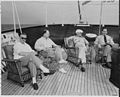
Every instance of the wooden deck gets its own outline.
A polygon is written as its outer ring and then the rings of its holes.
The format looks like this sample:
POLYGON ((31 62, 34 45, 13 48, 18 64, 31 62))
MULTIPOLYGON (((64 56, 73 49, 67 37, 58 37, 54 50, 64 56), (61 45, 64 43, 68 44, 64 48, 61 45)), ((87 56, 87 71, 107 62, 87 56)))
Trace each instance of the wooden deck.
POLYGON ((71 95, 86 96, 88 95, 93 96, 91 95, 98 96, 117 96, 119 95, 118 88, 117 88, 112 84, 109 82, 110 70, 102 67, 100 64, 87 64, 86 67, 86 72, 82 73, 78 68, 73 65, 69 63, 69 64, 66 65, 65 68, 67 70, 67 74, 63 74, 59 72, 57 72, 53 75, 48 76, 44 76, 43 79, 38 79, 38 82, 39 88, 37 91, 33 90, 32 86, 30 81, 26 83, 24 87, 22 87, 18 84, 12 81, 6 79, 6 73, 2 74, 1 87, 1 94, 4 95, 71 95))

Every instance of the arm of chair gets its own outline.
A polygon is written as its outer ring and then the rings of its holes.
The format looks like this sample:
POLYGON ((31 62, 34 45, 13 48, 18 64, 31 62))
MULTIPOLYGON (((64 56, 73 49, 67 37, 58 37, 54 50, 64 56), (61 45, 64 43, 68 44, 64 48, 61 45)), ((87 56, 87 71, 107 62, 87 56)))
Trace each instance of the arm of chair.
POLYGON ((20 62, 20 60, 18 59, 8 59, 4 58, 3 60, 2 58, 2 61, 9 62, 20 62))
POLYGON ((79 52, 79 48, 77 47, 65 47, 65 48, 67 52, 68 56, 72 56, 73 57, 78 58, 79 52), (75 56, 73 54, 74 52, 75 56))
POLYGON ((18 59, 7 59, 5 58, 1 61, 4 61, 6 64, 8 71, 20 74, 22 74, 22 68, 21 61, 18 59))
POLYGON ((76 49, 76 47, 65 47, 65 49, 76 49))

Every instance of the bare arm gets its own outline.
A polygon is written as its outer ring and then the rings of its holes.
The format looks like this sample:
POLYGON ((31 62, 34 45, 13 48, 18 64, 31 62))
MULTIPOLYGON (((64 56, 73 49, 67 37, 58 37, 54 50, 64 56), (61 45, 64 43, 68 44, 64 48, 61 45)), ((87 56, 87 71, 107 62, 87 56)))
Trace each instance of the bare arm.
POLYGON ((17 53, 21 56, 26 56, 30 54, 32 54, 36 55, 38 53, 34 51, 31 52, 23 52, 17 53))

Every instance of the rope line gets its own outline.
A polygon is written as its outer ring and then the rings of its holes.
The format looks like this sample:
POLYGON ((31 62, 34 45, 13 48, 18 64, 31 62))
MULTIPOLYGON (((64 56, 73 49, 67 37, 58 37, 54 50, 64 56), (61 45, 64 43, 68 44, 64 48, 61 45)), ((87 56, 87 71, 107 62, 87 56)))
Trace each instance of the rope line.
POLYGON ((14 5, 12 1, 13 14, 13 18, 14 26, 14 35, 16 32, 16 25, 15 16, 14 5))
POLYGON ((15 2, 14 3, 15 9, 17 17, 20 30, 20 33, 22 33, 22 31, 20 21, 17 8, 15 2))

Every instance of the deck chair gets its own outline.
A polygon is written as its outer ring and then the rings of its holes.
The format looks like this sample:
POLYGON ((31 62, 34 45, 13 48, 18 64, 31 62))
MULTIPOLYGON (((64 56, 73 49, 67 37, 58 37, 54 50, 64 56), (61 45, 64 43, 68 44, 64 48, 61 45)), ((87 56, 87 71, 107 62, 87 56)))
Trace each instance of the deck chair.
MULTIPOLYGON (((100 63, 103 64, 101 65, 106 64, 105 61, 104 57, 103 56, 103 48, 98 48, 98 46, 95 46, 96 52, 96 60, 95 58, 96 62, 96 63, 100 63)), ((115 43, 116 44, 112 45, 112 48, 118 48, 119 44, 115 43)))
MULTIPOLYGON (((24 82, 25 82, 31 79, 31 77, 30 73, 29 68, 24 66, 24 68, 21 64, 21 61, 18 59, 13 59, 13 45, 8 45, 3 47, 6 57, 5 59, 4 57, 2 61, 6 63, 7 69, 7 79, 13 80, 14 81, 20 83, 23 88, 24 86, 24 82)), ((37 75, 39 75, 42 80, 41 71, 39 68, 37 71, 37 75)))
POLYGON ((71 62, 72 63, 76 65, 74 66, 81 67, 81 71, 84 72, 85 70, 85 68, 81 65, 83 64, 79 64, 81 63, 77 60, 79 60, 78 53, 79 55, 78 51, 79 53, 79 48, 75 47, 75 45, 73 39, 68 39, 67 37, 65 38, 64 39, 65 47, 68 57, 67 56, 67 61, 71 62))
POLYGON ((104 63, 103 56, 103 52, 102 48, 98 48, 97 46, 95 47, 96 51, 95 62, 98 63, 104 64, 102 63, 104 63))

